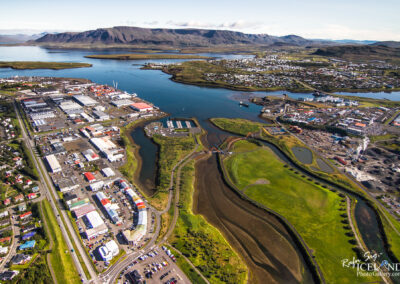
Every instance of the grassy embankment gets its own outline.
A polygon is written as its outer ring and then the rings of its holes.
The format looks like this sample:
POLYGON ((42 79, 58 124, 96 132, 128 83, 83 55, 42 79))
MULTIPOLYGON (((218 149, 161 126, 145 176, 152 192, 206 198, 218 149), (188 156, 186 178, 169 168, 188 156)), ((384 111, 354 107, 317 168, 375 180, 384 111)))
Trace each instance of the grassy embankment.
POLYGON ((197 55, 175 54, 157 54, 151 53, 153 54, 115 54, 95 55, 91 55, 85 56, 86 58, 97 59, 104 59, 125 60, 131 60, 164 59, 209 59, 209 57, 197 55))
MULTIPOLYGON (((188 137, 174 138, 155 135, 152 140, 159 145, 158 169, 157 182, 157 192, 152 196, 146 196, 150 204, 159 210, 162 210, 166 206, 168 199, 168 192, 172 169, 179 161, 193 150, 195 146, 194 137, 188 137)), ((137 184, 138 169, 140 165, 140 161, 138 158, 138 148, 128 134, 133 130, 131 129, 146 120, 137 120, 121 129, 121 137, 126 150, 126 163, 119 169, 132 184, 137 184)))
POLYGON ((261 134, 262 138, 278 147, 283 152, 298 166, 307 172, 334 184, 347 191, 353 192, 368 202, 378 214, 383 229, 383 233, 389 253, 399 259, 400 255, 400 223, 390 214, 369 197, 357 184, 346 176, 342 174, 335 169, 334 173, 329 174, 321 171, 315 171, 315 160, 317 156, 313 152, 313 163, 309 166, 298 161, 291 150, 292 146, 299 146, 309 148, 293 136, 289 136, 279 135, 275 136, 267 135, 264 131, 260 130, 262 126, 262 123, 257 123, 242 119, 212 119, 211 121, 218 127, 237 134, 245 135, 249 130, 258 128, 258 130, 261 134))
MULTIPOLYGON (((167 206, 172 170, 176 164, 195 149, 195 141, 193 136, 183 137, 166 137, 159 135, 154 135, 152 138, 155 143, 159 145, 158 168, 156 185, 157 183, 157 191, 152 198, 152 205, 159 209, 163 209, 167 206)), ((161 227, 159 237, 160 238, 166 233, 173 216, 175 208, 172 205, 169 210, 161 216, 161 227)))
POLYGON ((246 141, 239 141, 234 143, 233 155, 224 160, 227 171, 232 182, 249 197, 284 216, 296 229, 311 249, 328 283, 355 283, 357 279, 356 270, 348 269, 342 267, 341 259, 351 259, 357 256, 353 249, 355 245, 355 241, 352 236, 346 236, 351 232, 343 227, 349 222, 345 213, 346 204, 344 195, 340 196, 322 187, 318 183, 314 183, 311 179, 303 178, 300 173, 284 165, 269 148, 261 147, 246 141))
MULTIPOLYGON (((175 247, 193 263, 211 283, 245 283, 247 280, 247 269, 245 265, 238 255, 233 250, 218 230, 209 224, 201 215, 197 215, 192 212, 193 197, 194 189, 194 160, 185 165, 181 171, 179 217, 172 235, 168 241, 175 247)), ((182 267, 186 275, 195 283, 202 283, 197 281, 199 276, 188 265, 182 267)))
POLYGON ((63 237, 55 216, 48 201, 44 200, 42 203, 44 215, 47 223, 50 230, 47 234, 53 241, 53 247, 50 256, 50 263, 57 279, 58 283, 80 283, 80 278, 74 264, 72 257, 66 244, 63 237))
POLYGON ((361 195, 364 195, 364 192, 348 178, 335 169, 333 173, 327 173, 321 170, 316 161, 318 157, 313 152, 313 159, 311 164, 304 164, 300 162, 292 152, 292 148, 296 146, 306 148, 312 151, 310 148, 292 135, 270 135, 265 131, 262 130, 264 124, 243 119, 236 119, 214 118, 210 121, 218 127, 224 130, 241 135, 246 135, 250 132, 260 134, 261 138, 275 145, 299 166, 307 171, 318 175, 319 177, 335 183, 344 186, 361 195))
POLYGON ((28 69, 50 69, 55 70, 68 69, 75 68, 92 67, 92 64, 84 63, 76 63, 60 62, 56 62, 24 61, 16 61, 12 62, 0 61, 0 68, 9 68, 21 70, 28 69))
MULTIPOLYGON (((163 69, 164 72, 172 75, 172 80, 181 83, 203 86, 213 87, 224 88, 235 90, 248 91, 269 91, 286 90, 286 88, 277 87, 269 88, 260 88, 255 86, 241 85, 235 85, 222 81, 210 81, 206 80, 204 75, 207 73, 224 74, 251 74, 250 72, 240 71, 233 69, 229 69, 219 64, 213 63, 215 64, 205 61, 188 61, 182 63, 178 65, 169 65, 167 68, 163 69)), ((298 88, 287 90, 294 92, 301 92, 308 91, 303 87, 299 83, 298 88)))

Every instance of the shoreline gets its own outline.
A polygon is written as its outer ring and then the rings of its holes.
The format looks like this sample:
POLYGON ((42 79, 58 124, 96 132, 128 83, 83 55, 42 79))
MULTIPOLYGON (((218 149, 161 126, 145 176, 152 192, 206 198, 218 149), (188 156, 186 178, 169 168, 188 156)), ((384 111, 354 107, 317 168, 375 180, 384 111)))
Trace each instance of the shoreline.
MULTIPOLYGON (((144 70, 157 70, 161 71, 166 74, 171 75, 170 80, 177 83, 201 87, 218 88, 237 91, 250 92, 264 92, 268 93, 270 92, 281 91, 294 93, 307 94, 312 94, 315 89, 311 89, 306 88, 302 89, 287 89, 282 87, 270 88, 260 88, 240 86, 231 85, 227 85, 210 81, 200 82, 193 82, 186 80, 177 79, 174 73, 168 71, 168 69, 162 68, 157 68, 147 67, 144 65, 139 69, 144 70)), ((346 96, 346 94, 335 94, 338 93, 366 94, 379 93, 386 93, 389 95, 394 92, 400 92, 400 88, 395 88, 393 89, 336 89, 329 91, 324 92, 330 94, 334 96, 346 96)), ((367 98, 369 99, 373 99, 375 98, 363 97, 359 97, 363 99, 367 98)), ((350 96, 356 98, 359 96, 350 96)), ((385 99, 374 99, 377 100, 383 100, 385 99)), ((393 101, 389 99, 385 100, 391 101, 393 101)))

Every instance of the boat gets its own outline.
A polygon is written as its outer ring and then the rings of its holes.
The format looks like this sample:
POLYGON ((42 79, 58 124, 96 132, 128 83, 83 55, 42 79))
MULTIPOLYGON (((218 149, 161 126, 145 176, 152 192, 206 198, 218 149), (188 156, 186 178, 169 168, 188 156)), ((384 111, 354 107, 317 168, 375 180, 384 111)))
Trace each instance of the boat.
POLYGON ((249 107, 249 104, 246 103, 242 101, 240 101, 239 104, 241 106, 249 107))

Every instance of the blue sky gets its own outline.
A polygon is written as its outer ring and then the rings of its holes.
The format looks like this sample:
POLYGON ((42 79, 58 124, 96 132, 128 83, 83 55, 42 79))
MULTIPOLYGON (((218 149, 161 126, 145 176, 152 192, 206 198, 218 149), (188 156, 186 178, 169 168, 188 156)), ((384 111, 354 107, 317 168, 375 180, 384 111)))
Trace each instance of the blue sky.
POLYGON ((250 33, 265 33, 273 35, 281 35, 294 34, 309 38, 352 39, 373 40, 400 40, 400 17, 398 13, 400 6, 400 0, 304 0, 300 1, 290 0, 249 0, 245 1, 231 0, 213 0, 192 1, 170 0, 153 0, 149 1, 125 0, 71 0, 67 1, 55 0, 17 0, 9 1, 1 0, 0 7, 3 13, 0 19, 0 33, 13 33, 17 30, 34 32, 43 31, 80 31, 102 27, 108 27, 123 25, 147 27, 196 28, 214 28, 235 30, 250 33))

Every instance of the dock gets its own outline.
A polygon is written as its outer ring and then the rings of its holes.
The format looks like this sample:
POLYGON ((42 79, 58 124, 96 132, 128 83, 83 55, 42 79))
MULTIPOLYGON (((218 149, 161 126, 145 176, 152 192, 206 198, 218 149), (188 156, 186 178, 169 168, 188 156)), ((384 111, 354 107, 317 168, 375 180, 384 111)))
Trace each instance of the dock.
POLYGON ((167 123, 168 128, 173 129, 174 129, 174 126, 172 121, 170 120, 168 120, 167 123))
POLYGON ((181 121, 177 120, 176 123, 178 128, 182 128, 182 124, 181 121))
POLYGON ((191 126, 190 121, 185 121, 186 126, 187 128, 191 128, 191 126))

